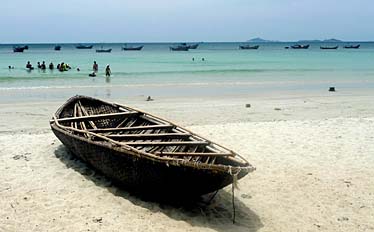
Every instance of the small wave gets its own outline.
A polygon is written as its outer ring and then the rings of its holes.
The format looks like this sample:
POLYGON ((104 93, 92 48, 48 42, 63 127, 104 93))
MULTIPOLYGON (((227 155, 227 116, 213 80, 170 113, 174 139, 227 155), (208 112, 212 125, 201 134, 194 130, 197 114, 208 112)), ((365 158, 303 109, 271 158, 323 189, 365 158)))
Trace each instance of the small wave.
POLYGON ((207 87, 215 86, 219 87, 220 86, 240 86, 271 85, 285 85, 301 83, 306 81, 284 81, 278 80, 280 81, 238 81, 230 82, 232 81, 210 82, 189 82, 179 83, 181 82, 175 83, 160 83, 134 84, 136 83, 130 84, 115 84, 107 85, 109 84, 103 85, 82 85, 60 86, 31 86, 33 87, 28 86, 10 87, 0 87, 0 91, 28 90, 38 90, 45 89, 43 90, 64 89, 90 89, 101 88, 99 89, 106 88, 147 88, 156 87, 160 88, 179 87, 200 87, 209 86, 207 87))

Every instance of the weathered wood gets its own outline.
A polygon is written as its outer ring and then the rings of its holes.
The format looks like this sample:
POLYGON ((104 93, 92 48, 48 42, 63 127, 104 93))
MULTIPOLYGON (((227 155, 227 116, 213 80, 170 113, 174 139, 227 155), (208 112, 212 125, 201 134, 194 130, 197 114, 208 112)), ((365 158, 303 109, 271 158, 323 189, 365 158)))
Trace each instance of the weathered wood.
MULTIPOLYGON (((76 117, 70 117, 57 119, 59 123, 64 122, 76 122, 81 121, 94 120, 107 119, 119 117, 132 115, 139 114, 138 112, 123 112, 119 113, 103 114, 86 116, 76 117)), ((51 122, 53 122, 52 120, 51 122)))
POLYGON ((176 127, 173 125, 148 125, 146 126, 137 126, 133 127, 115 128, 111 128, 93 129, 89 129, 89 131, 98 133, 115 132, 133 131, 138 130, 144 130, 163 129, 171 129, 176 127))
POLYGON ((154 118, 150 116, 145 114, 146 115, 142 115, 139 117, 151 123, 153 123, 157 125, 158 123, 158 125, 162 124, 160 125, 165 125, 165 122, 162 121, 156 118, 154 118))
MULTIPOLYGON (((75 107, 77 108, 77 116, 83 116, 83 113, 79 103, 81 102, 78 102, 75 107)), ((82 130, 86 131, 87 129, 86 125, 84 121, 83 121, 79 122, 79 123, 82 130)), ((84 136, 88 138, 91 136, 87 133, 85 133, 84 136)), ((77 123, 76 121, 75 123, 77 123)))
MULTIPOLYGON (((89 116, 89 114, 87 110, 85 108, 80 101, 78 101, 78 105, 79 105, 81 110, 83 114, 82 116, 89 116)), ((91 121, 88 121, 92 128, 97 129, 97 127, 94 122, 90 120, 91 121)))
MULTIPOLYGON (((73 111, 73 112, 72 116, 75 117, 77 116, 76 109, 76 104, 74 104, 73 111)), ((72 122, 70 123, 71 127, 76 128, 76 124, 75 126, 76 123, 72 122)))
MULTIPOLYGON (((174 125, 172 122, 159 117, 146 112, 138 109, 128 107, 124 105, 117 103, 111 103, 117 107, 122 108, 126 110, 134 110, 143 114, 145 114, 141 116, 143 117, 146 115, 147 117, 151 117, 153 118, 152 121, 158 122, 155 124, 159 124, 160 122, 164 124, 169 124, 174 125)), ((239 158, 247 163, 246 159, 240 155, 234 152, 226 147, 215 143, 198 135, 187 129, 180 126, 176 126, 175 124, 175 128, 184 132, 191 133, 194 137, 199 138, 217 146, 217 147, 226 151, 234 153, 239 158)))
POLYGON ((107 135, 108 138, 117 139, 143 139, 141 140, 150 139, 158 139, 183 138, 187 138, 191 136, 190 134, 184 133, 163 133, 159 134, 131 134, 107 135))
POLYGON ((122 142, 122 144, 132 146, 177 146, 196 145, 209 145, 209 142, 203 141, 172 141, 158 142, 148 141, 150 142, 144 141, 146 142, 122 142))
POLYGON ((156 152, 155 154, 159 155, 174 156, 191 156, 197 157, 195 156, 208 157, 227 156, 234 156, 234 154, 230 153, 199 153, 181 152, 156 152))

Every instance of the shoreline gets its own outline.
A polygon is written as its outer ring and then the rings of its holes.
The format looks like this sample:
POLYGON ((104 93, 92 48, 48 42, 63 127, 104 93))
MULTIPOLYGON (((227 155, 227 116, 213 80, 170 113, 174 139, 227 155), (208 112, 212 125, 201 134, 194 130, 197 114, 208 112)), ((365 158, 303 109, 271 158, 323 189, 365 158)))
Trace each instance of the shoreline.
POLYGON ((130 84, 108 83, 104 85, 70 86, 54 86, 16 87, 6 87, 0 88, 0 104, 7 103, 30 102, 63 101, 78 93, 82 95, 92 96, 109 100, 116 99, 130 99, 151 96, 158 98, 179 98, 177 99, 202 97, 203 98, 215 98, 220 99, 226 97, 230 98, 243 97, 268 98, 268 96, 283 96, 286 98, 290 96, 308 97, 313 96, 330 96, 335 95, 340 96, 344 95, 349 96, 369 96, 374 88, 374 82, 362 81, 353 83, 350 81, 342 81, 338 82, 330 81, 315 81, 307 82, 300 80, 301 81, 273 82, 266 81, 262 82, 241 82, 227 83, 223 82, 209 83, 162 83, 130 84), (328 92, 329 86, 334 86, 337 91, 333 93, 328 92))

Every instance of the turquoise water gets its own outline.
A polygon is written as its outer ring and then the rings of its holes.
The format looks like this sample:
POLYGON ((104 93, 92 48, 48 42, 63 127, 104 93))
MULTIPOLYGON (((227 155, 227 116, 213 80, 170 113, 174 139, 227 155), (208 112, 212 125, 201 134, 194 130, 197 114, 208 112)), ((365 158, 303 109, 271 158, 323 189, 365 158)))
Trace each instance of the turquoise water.
MULTIPOLYGON (((170 44, 149 44, 145 43, 142 51, 121 51, 122 44, 95 44, 92 50, 81 50, 75 49, 75 44, 62 44, 62 51, 53 51, 54 44, 31 44, 24 53, 13 53, 11 45, 0 45, 0 90, 4 96, 4 91, 18 90, 63 89, 85 88, 89 89, 112 88, 120 91, 121 87, 138 89, 145 88, 149 91, 159 86, 160 94, 166 94, 169 88, 164 86, 179 86, 180 91, 171 91, 169 95, 181 93, 184 88, 187 93, 194 89, 203 88, 207 91, 214 89, 221 88, 230 93, 269 89, 301 89, 324 88, 330 84, 342 88, 374 88, 374 43, 361 43, 361 49, 343 49, 344 43, 341 43, 338 50, 319 50, 320 45, 326 44, 311 43, 311 48, 307 50, 283 49, 294 43, 272 43, 260 44, 259 50, 238 50, 239 43, 201 43, 198 49, 185 52, 175 52, 169 51, 170 44), (30 61, 35 68, 38 61, 46 61, 47 65, 52 62, 56 65, 62 61, 72 66, 72 70, 64 72, 46 70, 45 72, 37 69, 30 72, 25 69, 26 61, 30 61), (92 78, 87 76, 91 72, 93 60, 99 63, 99 70, 98 77, 92 78), (112 77, 108 79, 104 75, 104 68, 109 63, 112 70, 112 77), (101 47, 113 49, 112 53, 96 53, 95 50, 101 47), (10 64, 14 69, 8 70, 10 64), (81 71, 75 71, 79 67, 81 71)), ((135 91, 129 92, 134 95, 142 93, 135 91)))

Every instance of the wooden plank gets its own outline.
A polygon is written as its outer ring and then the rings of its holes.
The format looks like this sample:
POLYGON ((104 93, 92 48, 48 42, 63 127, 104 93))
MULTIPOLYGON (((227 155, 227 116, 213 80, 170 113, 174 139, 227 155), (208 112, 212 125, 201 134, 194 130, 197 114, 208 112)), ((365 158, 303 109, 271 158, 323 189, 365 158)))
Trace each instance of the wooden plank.
MULTIPOLYGON (((89 114, 85 108, 80 101, 78 101, 78 105, 79 105, 81 110, 83 114, 83 115, 80 116, 89 116, 89 114)), ((92 128, 97 129, 97 128, 93 121, 89 120, 91 121, 88 121, 92 128)))
POLYGON ((70 117, 58 119, 56 120, 60 123, 63 122, 73 122, 84 121, 93 120, 106 119, 118 117, 127 116, 138 114, 140 114, 137 112, 121 112, 121 113, 103 114, 86 116, 76 117, 70 117))
POLYGON ((149 125, 145 126, 137 126, 133 127, 115 128, 108 128, 90 129, 89 131, 98 133, 113 132, 129 131, 140 130, 145 130, 162 129, 171 129, 175 127, 174 125, 149 125))
MULTIPOLYGON (((77 108, 77 114, 78 112, 77 116, 83 116, 83 114, 82 110, 80 106, 80 102, 77 102, 79 103, 74 106, 77 108)), ((87 129, 86 125, 84 121, 83 121, 79 122, 79 123, 82 130, 86 131, 87 129)), ((84 133, 84 136, 88 138, 91 136, 88 133, 84 133)))
POLYGON ((158 155, 175 156, 187 156, 191 157, 193 156, 210 157, 227 156, 234 156, 234 154, 230 153, 200 153, 182 152, 157 152, 154 154, 158 155))
POLYGON ((203 141, 172 141, 158 142, 148 141, 150 142, 144 141, 146 142, 122 142, 122 144, 132 146, 174 146, 198 145, 209 145, 209 142, 203 141))
POLYGON ((178 138, 187 138, 191 136, 190 134, 184 133, 161 133, 159 134, 125 134, 111 135, 107 135, 108 138, 117 139, 143 139, 141 140, 150 139, 159 139, 178 138))
POLYGON ((140 118, 144 119, 144 120, 149 122, 151 123, 164 125, 166 124, 165 122, 158 119, 159 118, 154 118, 149 116, 145 114, 145 115, 140 116, 140 118))

